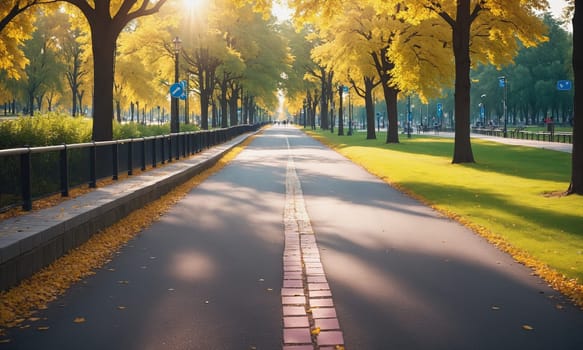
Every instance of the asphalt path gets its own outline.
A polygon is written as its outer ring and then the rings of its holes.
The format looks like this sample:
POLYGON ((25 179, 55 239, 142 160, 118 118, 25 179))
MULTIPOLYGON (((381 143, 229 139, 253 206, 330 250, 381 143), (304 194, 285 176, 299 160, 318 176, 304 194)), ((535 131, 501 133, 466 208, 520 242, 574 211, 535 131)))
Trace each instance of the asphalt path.
POLYGON ((293 128, 274 127, 261 134, 233 162, 192 191, 158 222, 145 230, 116 255, 109 264, 38 314, 40 321, 32 323, 30 328, 10 330, 11 343, 0 348, 27 349, 282 349, 282 309, 280 291, 282 285, 283 221, 287 162, 290 155, 293 159, 343 332, 347 350, 430 349, 583 349, 583 312, 572 306, 530 271, 465 228, 395 190, 349 161, 293 128), (74 323, 81 316, 86 322, 74 323))

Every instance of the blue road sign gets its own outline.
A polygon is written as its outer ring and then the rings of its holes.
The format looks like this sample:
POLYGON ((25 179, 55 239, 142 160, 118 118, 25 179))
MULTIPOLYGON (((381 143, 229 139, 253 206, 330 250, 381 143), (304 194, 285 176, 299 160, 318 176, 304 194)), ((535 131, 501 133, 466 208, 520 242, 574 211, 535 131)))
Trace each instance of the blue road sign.
POLYGON ((502 88, 506 86, 506 78, 504 77, 500 77, 498 78, 499 80, 499 87, 503 87, 502 88))
POLYGON ((485 108, 483 104, 480 104, 480 117, 483 119, 485 116, 485 108))
POLYGON ((179 83, 176 83, 170 86, 170 93, 173 98, 180 98, 180 96, 184 94, 184 90, 183 86, 179 83))
POLYGON ((349 87, 347 86, 343 86, 343 91, 344 93, 348 93, 349 91, 349 87))
POLYGON ((562 91, 568 91, 572 89, 572 82, 569 80, 561 80, 557 81, 557 90, 562 91))
POLYGON ((437 103, 437 113, 440 118, 443 112, 443 107, 442 103, 437 103))
POLYGON ((186 93, 184 93, 178 97, 180 98, 178 99, 182 100, 186 100, 186 93))

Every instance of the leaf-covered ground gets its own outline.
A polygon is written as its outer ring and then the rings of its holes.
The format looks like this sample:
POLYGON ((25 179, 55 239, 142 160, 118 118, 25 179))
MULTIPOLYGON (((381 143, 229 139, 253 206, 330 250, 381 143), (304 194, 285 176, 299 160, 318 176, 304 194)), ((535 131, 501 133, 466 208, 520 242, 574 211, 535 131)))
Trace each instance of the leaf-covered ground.
MULTIPOLYGON (((0 293, 0 344, 11 339, 2 339, 3 329, 20 326, 25 321, 34 322, 39 320, 35 316, 37 310, 46 309, 48 304, 56 299, 66 291, 70 286, 95 273, 97 269, 109 262, 113 255, 117 251, 140 232, 157 220, 192 189, 200 184, 211 175, 219 171, 232 160, 251 142, 254 137, 250 137, 243 143, 233 149, 220 159, 215 166, 194 177, 159 199, 136 211, 112 226, 96 234, 87 242, 56 261, 19 285, 7 291, 0 293)), ((35 203, 37 209, 53 205, 64 199, 54 198, 35 203)), ((11 212, 2 214, 6 217, 24 214, 17 209, 11 212)), ((78 196, 90 190, 78 189, 74 195, 78 196)), ((71 321, 77 323, 84 323, 84 318, 80 317, 71 321)))

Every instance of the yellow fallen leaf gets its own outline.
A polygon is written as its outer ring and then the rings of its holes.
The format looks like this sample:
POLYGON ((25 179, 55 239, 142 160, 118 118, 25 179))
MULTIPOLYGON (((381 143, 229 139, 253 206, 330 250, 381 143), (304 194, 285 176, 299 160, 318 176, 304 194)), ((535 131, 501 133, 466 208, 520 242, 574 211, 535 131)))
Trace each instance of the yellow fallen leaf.
MULTIPOLYGON (((49 268, 45 269, 13 289, 2 293, 0 311, 0 327, 15 326, 14 319, 29 317, 39 305, 45 305, 64 293, 68 287, 88 276, 95 274, 95 269, 99 269, 111 262, 111 256, 143 229, 159 219, 161 215, 169 210, 172 204, 182 198, 193 188, 199 185, 207 178, 221 169, 248 145, 254 138, 250 137, 242 144, 236 147, 227 154, 213 167, 191 179, 160 199, 134 212, 119 222, 105 229, 100 230, 85 244, 69 254, 53 263, 49 268)), ((90 192, 74 189, 69 198, 90 192)), ((99 181, 99 188, 112 184, 113 180, 99 181)), ((150 254, 150 260, 156 260, 155 254, 150 254)), ((54 205, 47 201, 44 207, 48 207, 54 205)), ((5 218, 2 212, 0 220, 5 218)), ((46 305, 39 308, 46 309, 46 305)), ((40 329, 45 331, 49 327, 40 329)))
POLYGON ((37 330, 40 331, 45 331, 49 329, 51 327, 47 326, 40 326, 42 327, 37 327, 37 330))
POLYGON ((125 310, 128 308, 124 306, 118 306, 117 309, 120 310, 125 310))
POLYGON ((535 329, 531 326, 529 325, 524 325, 522 327, 524 330, 531 331, 535 329))
POLYGON ((7 344, 11 342, 11 339, 2 339, 4 340, 0 340, 0 344, 7 344))
POLYGON ((312 335, 319 335, 321 331, 320 327, 315 327, 317 328, 314 328, 311 332, 312 335))
POLYGON ((336 345, 335 350, 345 350, 345 347, 341 345, 336 345))
POLYGON ((28 320, 31 322, 36 322, 40 320, 40 318, 38 317, 30 317, 28 320))
POLYGON ((76 318, 75 318, 73 322, 79 324, 79 323, 83 323, 87 320, 86 319, 82 317, 78 317, 76 318))

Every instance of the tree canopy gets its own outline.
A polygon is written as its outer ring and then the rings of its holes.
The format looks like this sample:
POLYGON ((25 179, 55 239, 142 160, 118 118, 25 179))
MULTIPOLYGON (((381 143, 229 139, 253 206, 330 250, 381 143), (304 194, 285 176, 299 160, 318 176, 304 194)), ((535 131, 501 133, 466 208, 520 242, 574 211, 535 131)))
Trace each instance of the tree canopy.
MULTIPOLYGON (((549 17, 543 18, 542 13, 549 5, 546 1, 461 0, 451 1, 421 0, 369 0, 357 2, 342 0, 291 0, 287 2, 294 11, 293 23, 277 23, 270 13, 271 1, 221 0, 210 3, 190 2, 188 7, 180 0, 141 1, 137 0, 113 0, 96 2, 88 0, 65 0, 51 7, 48 0, 11 1, 0 3, 0 97, 27 110, 42 108, 53 104, 67 108, 75 115, 80 111, 93 110, 95 140, 110 139, 114 115, 119 119, 139 105, 142 114, 149 110, 163 120, 169 103, 168 86, 173 82, 174 56, 172 41, 177 36, 183 39, 179 67, 181 78, 188 81, 189 91, 187 101, 194 102, 203 127, 226 126, 253 120, 254 113, 276 109, 284 93, 290 111, 304 114, 315 127, 318 111, 322 128, 333 128, 331 108, 338 100, 338 85, 350 86, 353 98, 360 92, 370 122, 374 122, 374 96, 385 101, 389 125, 388 142, 398 142, 399 113, 397 99, 412 96, 425 102, 438 97, 455 96, 450 108, 455 121, 454 163, 474 162, 469 135, 470 125, 477 101, 488 105, 489 116, 494 119, 500 115, 499 95, 480 91, 496 89, 494 76, 508 76, 513 99, 509 104, 512 122, 536 123, 548 112, 567 122, 570 118, 571 94, 548 93, 557 75, 569 79, 573 72, 567 59, 571 37, 549 17), (31 81, 40 55, 33 56, 34 42, 41 38, 37 32, 52 31, 36 20, 42 8, 43 16, 67 14, 69 19, 57 35, 55 55, 49 64, 52 76, 41 77, 43 87, 24 94, 24 84, 31 81), (526 50, 537 45, 541 48, 540 54, 526 50), (82 99, 94 98, 92 104, 82 99)), ((184 122, 190 121, 187 102, 184 122)), ((366 137, 375 138, 373 126, 366 137)))

